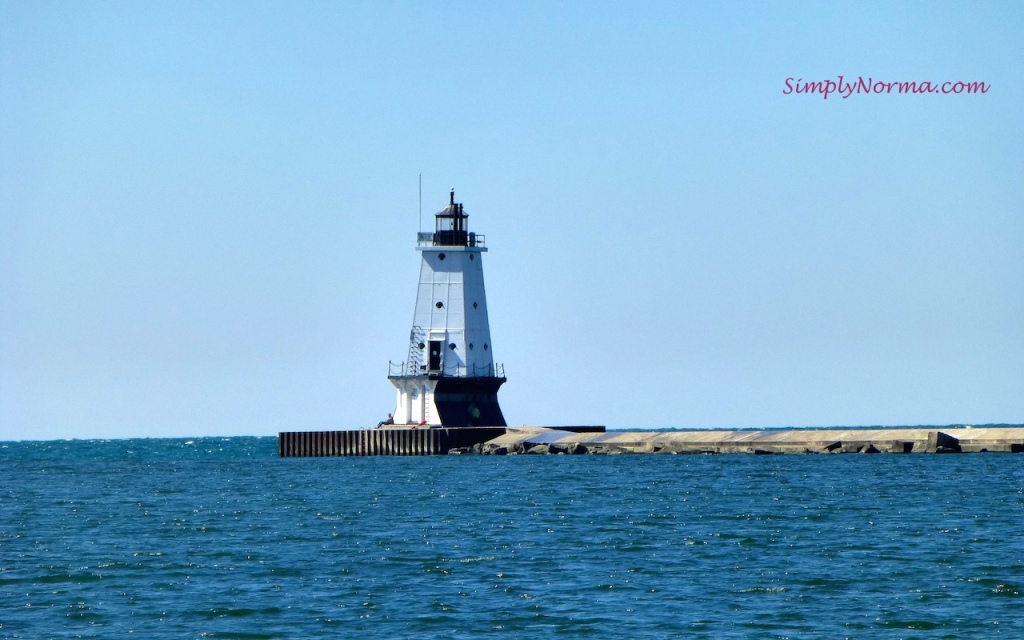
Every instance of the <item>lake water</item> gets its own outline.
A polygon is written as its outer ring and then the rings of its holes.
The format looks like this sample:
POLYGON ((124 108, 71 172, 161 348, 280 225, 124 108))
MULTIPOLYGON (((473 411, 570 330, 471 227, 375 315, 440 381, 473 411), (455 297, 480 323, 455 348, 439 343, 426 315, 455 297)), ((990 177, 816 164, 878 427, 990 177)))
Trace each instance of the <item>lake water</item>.
POLYGON ((223 638, 622 637, 803 638, 1024 637, 1024 454, 925 455, 666 456, 656 455, 278 459, 274 437, 0 443, 0 638, 223 638))

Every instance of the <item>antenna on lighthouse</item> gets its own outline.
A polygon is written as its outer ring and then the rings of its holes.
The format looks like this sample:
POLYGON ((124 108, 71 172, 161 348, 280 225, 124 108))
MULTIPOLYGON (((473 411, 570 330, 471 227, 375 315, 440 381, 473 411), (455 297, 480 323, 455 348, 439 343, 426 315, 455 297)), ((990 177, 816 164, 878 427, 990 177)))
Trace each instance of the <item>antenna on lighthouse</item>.
POLYGON ((418 231, 422 231, 422 173, 419 173, 419 214, 418 231))

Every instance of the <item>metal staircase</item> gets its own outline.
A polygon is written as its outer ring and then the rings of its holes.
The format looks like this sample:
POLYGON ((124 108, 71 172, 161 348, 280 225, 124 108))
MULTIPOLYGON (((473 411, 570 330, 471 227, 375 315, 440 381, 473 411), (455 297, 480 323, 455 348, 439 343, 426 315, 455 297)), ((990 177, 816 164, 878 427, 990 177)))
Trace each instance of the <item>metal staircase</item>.
POLYGON ((405 375, 424 375, 426 372, 424 359, 425 357, 425 348, 420 347, 426 343, 426 332, 421 326, 413 326, 410 335, 410 341, 409 354, 407 360, 405 375))

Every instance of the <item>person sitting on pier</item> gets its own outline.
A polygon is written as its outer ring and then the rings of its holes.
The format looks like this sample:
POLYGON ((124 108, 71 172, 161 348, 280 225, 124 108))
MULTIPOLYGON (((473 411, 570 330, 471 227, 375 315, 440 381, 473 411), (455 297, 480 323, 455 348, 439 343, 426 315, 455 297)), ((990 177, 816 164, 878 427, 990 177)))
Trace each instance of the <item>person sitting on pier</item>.
POLYGON ((379 428, 385 425, 394 425, 394 420, 393 415, 389 412, 387 419, 378 423, 377 428, 379 428))

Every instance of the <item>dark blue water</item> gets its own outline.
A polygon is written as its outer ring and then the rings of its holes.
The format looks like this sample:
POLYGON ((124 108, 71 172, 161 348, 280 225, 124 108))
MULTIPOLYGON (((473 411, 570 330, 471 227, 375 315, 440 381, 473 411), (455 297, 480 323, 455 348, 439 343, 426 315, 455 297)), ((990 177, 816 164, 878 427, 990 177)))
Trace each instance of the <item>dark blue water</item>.
POLYGON ((940 637, 1024 636, 1024 456, 1010 454, 789 456, 562 456, 278 459, 273 438, 89 441, 0 443, 0 636, 7 638, 155 638, 474 637, 496 635, 534 638, 611 635, 637 638, 940 637))

